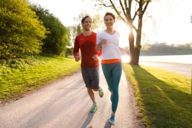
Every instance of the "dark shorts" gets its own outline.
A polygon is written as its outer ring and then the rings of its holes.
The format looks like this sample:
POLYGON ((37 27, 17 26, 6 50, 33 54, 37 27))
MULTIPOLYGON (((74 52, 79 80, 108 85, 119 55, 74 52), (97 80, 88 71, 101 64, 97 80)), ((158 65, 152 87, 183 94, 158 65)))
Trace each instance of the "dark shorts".
POLYGON ((84 81, 87 88, 98 89, 99 89, 99 81, 98 68, 81 68, 82 76, 84 81))

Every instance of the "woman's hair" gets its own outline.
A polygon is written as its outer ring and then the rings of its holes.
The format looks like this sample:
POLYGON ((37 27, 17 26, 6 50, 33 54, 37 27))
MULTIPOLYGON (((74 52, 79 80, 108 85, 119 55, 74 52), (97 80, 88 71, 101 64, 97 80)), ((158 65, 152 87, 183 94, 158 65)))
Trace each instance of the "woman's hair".
POLYGON ((106 13, 105 13, 104 17, 108 16, 108 15, 112 16, 112 17, 115 21, 115 15, 113 13, 109 12, 108 12, 106 13))
POLYGON ((88 16, 84 16, 81 21, 82 25, 83 24, 86 18, 91 18, 91 17, 87 15, 88 16))

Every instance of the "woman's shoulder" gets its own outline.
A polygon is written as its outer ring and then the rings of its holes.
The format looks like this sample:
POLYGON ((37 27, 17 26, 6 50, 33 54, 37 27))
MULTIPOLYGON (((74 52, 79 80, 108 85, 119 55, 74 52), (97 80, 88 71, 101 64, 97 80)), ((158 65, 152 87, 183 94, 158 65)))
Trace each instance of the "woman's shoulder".
POLYGON ((115 33, 119 34, 120 32, 117 30, 115 30, 115 33))
POLYGON ((102 30, 98 32, 97 31, 97 35, 102 35, 106 33, 104 32, 106 31, 102 30))

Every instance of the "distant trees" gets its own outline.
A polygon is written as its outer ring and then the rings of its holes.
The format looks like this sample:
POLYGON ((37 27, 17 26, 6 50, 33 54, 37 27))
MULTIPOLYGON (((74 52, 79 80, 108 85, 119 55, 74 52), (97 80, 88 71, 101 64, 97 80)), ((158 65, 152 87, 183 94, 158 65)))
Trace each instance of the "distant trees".
POLYGON ((35 54, 40 52, 41 51, 42 39, 44 39, 46 30, 42 23, 39 21, 35 13, 31 9, 29 3, 25 0, 1 0, 0 3, 0 59, 4 59, 21 57, 25 54, 35 54))
POLYGON ((165 43, 159 43, 153 44, 145 43, 142 48, 141 51, 141 55, 177 55, 192 54, 192 43, 181 44, 177 45, 169 45, 165 43))
POLYGON ((43 47, 42 45, 43 51, 41 52, 46 53, 60 55, 64 55, 66 51, 66 46, 70 44, 70 33, 69 29, 64 26, 58 19, 59 18, 54 17, 49 11, 44 9, 39 6, 33 5, 32 7, 33 9, 39 17, 40 21, 41 20, 48 31, 47 35, 46 33, 46 38, 42 41, 44 42, 43 47))

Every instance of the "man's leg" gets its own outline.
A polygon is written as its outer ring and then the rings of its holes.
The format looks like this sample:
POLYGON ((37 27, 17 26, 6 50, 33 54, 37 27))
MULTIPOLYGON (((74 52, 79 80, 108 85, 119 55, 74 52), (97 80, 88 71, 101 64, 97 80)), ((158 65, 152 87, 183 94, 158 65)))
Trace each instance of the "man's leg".
POLYGON ((99 73, 98 68, 94 68, 91 70, 90 71, 91 84, 92 86, 91 87, 94 91, 98 91, 99 92, 99 96, 102 97, 104 96, 104 93, 102 89, 99 84, 99 73))
POLYGON ((97 111, 97 107, 94 94, 93 90, 91 88, 87 88, 88 93, 93 103, 92 106, 90 110, 91 113, 95 113, 97 111))
POLYGON ((96 103, 95 100, 94 92, 93 91, 91 88, 87 88, 88 93, 93 103, 96 103))

